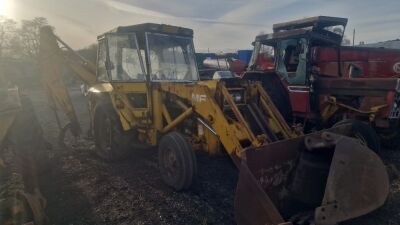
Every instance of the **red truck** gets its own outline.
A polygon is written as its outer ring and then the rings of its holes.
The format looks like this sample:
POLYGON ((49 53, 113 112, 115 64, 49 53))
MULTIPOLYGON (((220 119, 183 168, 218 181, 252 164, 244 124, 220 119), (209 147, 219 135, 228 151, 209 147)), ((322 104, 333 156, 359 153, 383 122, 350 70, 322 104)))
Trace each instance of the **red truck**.
POLYGON ((384 142, 392 147, 400 142, 399 120, 400 116, 400 78, 400 51, 389 49, 354 47, 341 46, 344 31, 347 24, 347 18, 317 16, 273 25, 273 33, 260 35, 255 38, 253 54, 248 69, 241 78, 245 79, 261 81, 265 89, 271 96, 277 107, 288 122, 301 123, 306 132, 331 126, 342 123, 352 123, 355 135, 361 136, 371 149, 379 150, 380 144, 377 132, 384 142))

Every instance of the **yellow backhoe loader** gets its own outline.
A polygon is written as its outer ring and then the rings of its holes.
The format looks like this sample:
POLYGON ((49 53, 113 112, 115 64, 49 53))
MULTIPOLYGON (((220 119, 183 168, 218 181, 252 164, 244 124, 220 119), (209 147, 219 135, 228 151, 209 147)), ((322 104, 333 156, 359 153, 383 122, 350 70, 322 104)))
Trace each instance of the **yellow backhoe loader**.
POLYGON ((68 93, 61 79, 64 65, 68 65, 89 87, 89 102, 91 125, 98 155, 106 160, 115 160, 122 157, 138 144, 145 146, 158 146, 159 167, 162 179, 170 186, 179 191, 190 187, 197 171, 195 150, 203 150, 213 155, 225 151, 232 159, 240 171, 235 200, 235 218, 239 225, 318 224, 333 224, 368 213, 384 204, 389 191, 388 176, 384 165, 377 155, 357 140, 345 136, 351 128, 344 126, 303 136, 300 131, 289 126, 282 117, 260 84, 238 79, 199 81, 193 42, 193 30, 181 27, 148 23, 137 25, 120 27, 98 36, 98 50, 97 65, 91 64, 77 54, 47 27, 41 28, 40 57, 43 80, 55 104, 64 109, 71 123, 68 127, 78 136, 80 129, 68 93))

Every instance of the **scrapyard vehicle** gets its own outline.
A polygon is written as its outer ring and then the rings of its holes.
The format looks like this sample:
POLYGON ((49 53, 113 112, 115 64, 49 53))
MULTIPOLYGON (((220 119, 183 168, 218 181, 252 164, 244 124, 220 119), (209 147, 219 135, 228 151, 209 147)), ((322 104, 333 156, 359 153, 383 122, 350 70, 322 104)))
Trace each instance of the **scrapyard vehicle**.
POLYGON ((376 130, 383 137, 394 140, 398 139, 399 127, 399 80, 400 72, 395 65, 400 65, 400 51, 383 49, 348 47, 341 46, 347 19, 343 18, 319 16, 273 25, 273 33, 257 36, 254 45, 254 50, 249 70, 242 76, 246 79, 262 81, 264 88, 271 96, 286 120, 304 124, 306 131, 316 130, 326 128, 338 123, 352 123, 354 128, 365 140, 370 148, 377 150, 381 149, 376 130), (263 69, 270 65, 273 59, 274 68, 267 70, 263 69), (273 58, 263 57, 265 53, 273 56, 273 58), (260 60, 266 58, 270 60, 260 60))
MULTIPOLYGON (((331 130, 304 136, 290 128, 259 83, 253 83, 240 79, 231 79, 200 81, 195 61, 192 30, 176 26, 153 24, 140 24, 131 26, 119 27, 98 37, 99 44, 97 66, 92 65, 76 54, 47 27, 42 28, 40 52, 41 68, 47 88, 58 104, 71 102, 64 86, 60 84, 63 65, 69 65, 89 86, 89 102, 93 133, 98 155, 107 160, 114 160, 122 157, 132 150, 132 145, 158 146, 158 157, 161 176, 165 183, 176 190, 188 189, 196 175, 196 156, 193 150, 204 150, 212 155, 225 151, 240 169, 239 179, 235 201, 235 213, 237 224, 270 225, 297 223, 304 213, 317 224, 332 224, 368 213, 384 204, 389 190, 388 176, 384 165, 376 154, 356 140, 342 135, 349 132, 349 126, 340 126, 331 130), (59 43, 69 50, 70 54, 61 51, 59 43)), ((70 116, 72 123, 76 123, 75 116, 70 116)), ((72 129, 79 127, 73 124, 72 129)))

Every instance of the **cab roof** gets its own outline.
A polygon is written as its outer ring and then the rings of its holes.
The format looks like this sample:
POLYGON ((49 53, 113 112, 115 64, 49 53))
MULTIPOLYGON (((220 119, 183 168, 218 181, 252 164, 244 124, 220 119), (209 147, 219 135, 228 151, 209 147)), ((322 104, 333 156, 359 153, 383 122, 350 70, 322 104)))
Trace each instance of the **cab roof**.
POLYGON ((346 26, 348 19, 346 18, 335 17, 321 16, 317 16, 315 17, 311 17, 287 22, 279 23, 273 25, 273 31, 275 32, 284 31, 309 27, 318 28, 322 28, 326 27, 339 25, 346 26))
POLYGON ((171 25, 163 24, 148 23, 144 23, 142 24, 133 25, 127 26, 119 26, 103 34, 98 36, 98 40, 99 39, 105 36, 104 35, 108 34, 129 33, 142 33, 149 32, 166 34, 193 37, 193 30, 188 28, 180 27, 171 25))
POLYGON ((323 40, 327 42, 339 44, 341 43, 343 36, 327 30, 324 30, 324 28, 336 26, 343 26, 343 30, 346 27, 348 19, 346 18, 335 17, 321 16, 316 16, 287 22, 279 23, 273 25, 273 33, 269 34, 264 34, 256 36, 256 41, 261 41, 267 43, 274 43, 276 39, 297 38, 295 37, 309 36, 313 38, 323 40))

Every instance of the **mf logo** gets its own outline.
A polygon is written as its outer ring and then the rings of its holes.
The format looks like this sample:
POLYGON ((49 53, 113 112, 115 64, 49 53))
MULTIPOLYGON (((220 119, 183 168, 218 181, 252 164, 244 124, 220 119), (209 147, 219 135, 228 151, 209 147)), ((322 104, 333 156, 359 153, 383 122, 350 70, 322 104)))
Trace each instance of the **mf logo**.
POLYGON ((206 95, 192 93, 192 101, 197 102, 205 102, 206 100, 206 95))
POLYGON ((398 62, 393 65, 393 69, 395 73, 400 73, 400 62, 398 62))

